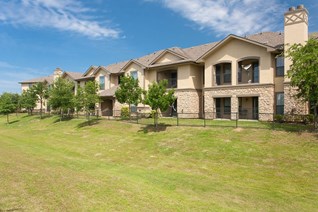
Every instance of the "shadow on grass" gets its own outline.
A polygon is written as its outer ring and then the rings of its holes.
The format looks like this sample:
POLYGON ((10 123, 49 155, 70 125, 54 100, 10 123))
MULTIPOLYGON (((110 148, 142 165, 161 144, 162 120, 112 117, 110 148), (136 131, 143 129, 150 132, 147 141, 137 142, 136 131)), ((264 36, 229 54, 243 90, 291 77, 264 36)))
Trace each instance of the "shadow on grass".
POLYGON ((13 124, 19 122, 21 120, 15 120, 13 121, 9 121, 8 125, 9 124, 13 124))
POLYGON ((147 124, 149 125, 147 125, 143 127, 140 128, 142 129, 137 132, 142 132, 146 134, 146 133, 153 132, 159 132, 166 131, 167 127, 168 127, 171 125, 159 124, 157 128, 153 125, 147 124))
POLYGON ((83 128, 84 127, 97 125, 99 123, 99 119, 95 119, 91 120, 88 120, 78 124, 77 127, 78 128, 83 128))

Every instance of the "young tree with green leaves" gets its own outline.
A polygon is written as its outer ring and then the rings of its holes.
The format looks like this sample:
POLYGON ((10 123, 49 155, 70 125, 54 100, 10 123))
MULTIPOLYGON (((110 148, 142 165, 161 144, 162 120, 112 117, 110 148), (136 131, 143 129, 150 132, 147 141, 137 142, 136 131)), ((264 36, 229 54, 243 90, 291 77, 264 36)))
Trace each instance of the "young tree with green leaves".
POLYGON ((39 82, 37 83, 31 87, 32 91, 38 96, 40 103, 40 116, 42 120, 42 115, 43 105, 45 101, 45 99, 47 99, 49 97, 48 88, 47 84, 43 82, 39 82))
MULTIPOLYGON (((131 110, 131 105, 136 105, 136 106, 141 102, 142 98, 142 89, 140 88, 138 79, 134 79, 132 76, 128 75, 124 76, 123 75, 120 79, 120 83, 121 82, 119 87, 115 93, 115 98, 116 96, 117 101, 123 104, 128 104, 129 108, 129 113, 131 110)), ((130 118, 132 117, 129 114, 130 118)))
POLYGON ((14 94, 10 93, 3 93, 0 97, 0 114, 3 114, 7 116, 7 123, 9 123, 9 114, 14 112, 16 110, 17 106, 17 104, 15 104, 14 98, 14 94))
POLYGON ((59 111, 61 119, 59 120, 62 120, 63 114, 69 110, 73 109, 73 101, 74 91, 73 93, 74 84, 71 82, 67 80, 62 78, 58 78, 54 83, 52 88, 50 89, 49 94, 49 105, 53 108, 51 109, 59 111))
POLYGON ((296 96, 304 101, 310 102, 314 107, 314 114, 315 118, 314 122, 315 124, 315 128, 317 128, 317 118, 318 96, 318 39, 309 39, 305 45, 297 44, 292 45, 286 52, 285 57, 289 58, 292 62, 290 68, 287 73, 287 75, 290 79, 290 85, 297 88, 298 92, 296 96))
POLYGON ((79 112, 83 110, 84 106, 83 100, 84 98, 84 89, 82 87, 78 87, 77 92, 74 96, 73 100, 73 104, 76 111, 77 117, 79 116, 79 112))
POLYGON ((100 102, 100 99, 97 93, 99 88, 97 87, 99 87, 96 81, 90 81, 85 84, 83 95, 83 105, 84 109, 86 112, 88 120, 90 120, 90 115, 93 109, 94 111, 95 109, 95 105, 100 102))
POLYGON ((154 112, 154 123, 157 129, 158 123, 158 118, 159 110, 161 111, 165 111, 173 104, 176 99, 174 95, 174 91, 173 89, 169 90, 167 90, 168 81, 167 80, 163 80, 158 83, 155 82, 150 85, 149 85, 148 89, 149 90, 144 92, 144 103, 150 106, 151 108, 154 112))
POLYGON ((24 90, 22 94, 20 99, 20 103, 19 103, 21 108, 23 108, 27 110, 29 115, 32 115, 32 113, 35 107, 36 107, 36 103, 38 99, 37 95, 30 89, 26 90, 24 90))

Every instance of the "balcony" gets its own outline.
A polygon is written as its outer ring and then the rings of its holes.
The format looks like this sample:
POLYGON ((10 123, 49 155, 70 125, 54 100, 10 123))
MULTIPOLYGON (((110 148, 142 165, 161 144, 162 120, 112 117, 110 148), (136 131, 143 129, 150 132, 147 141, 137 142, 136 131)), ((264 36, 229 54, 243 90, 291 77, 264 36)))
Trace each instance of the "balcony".
POLYGON ((168 82, 167 88, 177 88, 178 84, 177 86, 178 79, 177 81, 177 70, 168 70, 166 71, 161 71, 157 73, 157 80, 158 82, 162 80, 167 80, 168 82))
POLYGON ((244 60, 238 63, 238 84, 258 83, 259 83, 259 60, 257 59, 246 59, 248 60, 244 60))

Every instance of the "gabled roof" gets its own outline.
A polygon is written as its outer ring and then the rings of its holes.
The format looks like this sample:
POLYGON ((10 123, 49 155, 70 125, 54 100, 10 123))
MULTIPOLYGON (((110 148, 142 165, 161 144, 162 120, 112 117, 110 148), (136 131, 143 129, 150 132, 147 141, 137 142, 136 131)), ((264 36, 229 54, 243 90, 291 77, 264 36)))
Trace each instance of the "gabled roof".
POLYGON ((62 78, 63 77, 67 75, 71 78, 71 79, 76 80, 82 77, 82 73, 76 72, 65 72, 62 74, 62 78))
POLYGON ((106 66, 101 66, 110 73, 112 74, 116 74, 120 72, 123 68, 129 61, 130 60, 126 61, 120 62, 106 66))
POLYGON ((99 67, 97 66, 91 65, 93 66, 90 66, 82 76, 83 77, 84 77, 92 70, 94 70, 99 67))
POLYGON ((226 37, 226 38, 219 42, 206 52, 201 56, 198 60, 204 59, 205 58, 213 52, 215 51, 231 40, 235 39, 247 42, 258 46, 263 47, 267 49, 267 51, 274 51, 276 50, 275 47, 270 46, 266 44, 261 43, 257 41, 243 37, 242 37, 235 35, 231 34, 226 37))
POLYGON ((108 73, 109 75, 110 73, 106 68, 105 66, 98 66, 94 71, 92 75, 94 76, 101 70, 102 70, 108 73))
POLYGON ((136 60, 134 59, 131 60, 124 65, 121 70, 122 71, 124 71, 130 64, 134 63, 139 66, 143 68, 146 68, 146 66, 145 66, 136 60))
POLYGON ((163 50, 154 58, 153 59, 149 64, 150 65, 154 65, 155 63, 156 62, 163 56, 168 53, 169 53, 178 57, 184 60, 188 60, 189 59, 183 51, 178 47, 174 47, 172 48, 171 48, 163 50))

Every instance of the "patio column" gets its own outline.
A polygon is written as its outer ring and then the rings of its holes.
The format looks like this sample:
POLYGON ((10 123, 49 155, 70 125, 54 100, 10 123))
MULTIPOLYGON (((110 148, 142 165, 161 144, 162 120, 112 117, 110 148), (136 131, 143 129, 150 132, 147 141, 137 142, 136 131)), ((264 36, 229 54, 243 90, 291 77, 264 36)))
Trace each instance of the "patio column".
POLYGON ((231 118, 232 120, 236 120, 238 109, 238 99, 236 95, 233 95, 231 98, 231 118))
POLYGON ((237 70, 238 72, 237 68, 237 64, 235 60, 233 63, 232 61, 231 67, 232 71, 231 69, 231 81, 232 83, 230 84, 234 85, 237 85, 237 80, 238 82, 237 75, 237 70))

